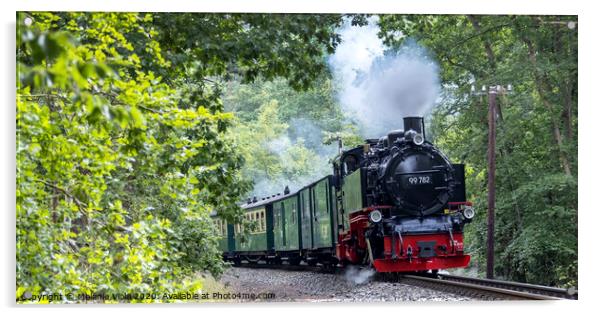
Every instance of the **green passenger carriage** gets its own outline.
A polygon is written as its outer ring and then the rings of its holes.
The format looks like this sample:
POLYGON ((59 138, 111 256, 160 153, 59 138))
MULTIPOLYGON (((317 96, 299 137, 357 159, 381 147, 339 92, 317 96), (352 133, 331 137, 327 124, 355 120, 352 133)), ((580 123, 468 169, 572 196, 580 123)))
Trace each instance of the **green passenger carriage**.
POLYGON ((245 212, 244 219, 253 224, 254 229, 245 235, 241 224, 232 225, 227 223, 215 214, 212 215, 220 238, 219 244, 225 258, 231 260, 236 263, 242 260, 253 261, 264 260, 270 262, 278 262, 285 260, 292 264, 299 264, 303 259, 310 264, 314 264, 318 261, 334 261, 334 247, 336 243, 337 220, 335 204, 336 199, 332 176, 327 176, 295 192, 289 193, 286 189, 284 194, 279 194, 259 200, 255 198, 242 205, 245 212))

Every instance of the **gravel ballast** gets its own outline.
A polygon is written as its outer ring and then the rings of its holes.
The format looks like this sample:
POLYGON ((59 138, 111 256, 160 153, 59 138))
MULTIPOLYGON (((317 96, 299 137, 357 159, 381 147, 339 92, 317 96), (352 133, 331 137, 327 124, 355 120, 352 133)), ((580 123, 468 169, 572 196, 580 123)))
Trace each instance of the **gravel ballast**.
POLYGON ((333 274, 310 271, 294 271, 271 269, 263 269, 239 267, 232 267, 225 272, 220 281, 232 293, 239 293, 248 294, 244 297, 236 297, 235 301, 299 301, 322 302, 377 302, 400 301, 472 301, 471 297, 395 282, 374 281, 374 275, 371 271, 365 270, 348 269, 340 273, 333 274))

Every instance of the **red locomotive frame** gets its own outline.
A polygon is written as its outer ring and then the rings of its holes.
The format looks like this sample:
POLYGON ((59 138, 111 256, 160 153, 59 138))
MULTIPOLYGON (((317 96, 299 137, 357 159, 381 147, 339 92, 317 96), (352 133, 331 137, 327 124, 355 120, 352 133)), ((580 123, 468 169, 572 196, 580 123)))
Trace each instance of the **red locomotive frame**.
MULTIPOLYGON (((371 263, 377 272, 410 272, 467 267, 470 261, 470 255, 464 254, 464 246, 463 233, 451 232, 447 233, 409 234, 401 235, 401 240, 396 240, 394 249, 392 249, 392 238, 400 238, 391 236, 384 236, 384 258, 371 258, 371 263), (426 257, 420 257, 420 253, 418 243, 424 241, 435 242, 434 256, 426 257), (414 250, 408 254, 407 248, 414 250)), ((370 248, 367 241, 363 236, 370 225, 369 213, 377 209, 381 210, 391 208, 391 206, 372 206, 349 214, 349 231, 339 231, 336 249, 336 256, 340 262, 348 262, 354 264, 361 264, 365 256, 360 254, 369 252, 370 248)), ((448 206, 451 212, 457 211, 464 206, 472 206, 472 202, 449 202, 448 206)))

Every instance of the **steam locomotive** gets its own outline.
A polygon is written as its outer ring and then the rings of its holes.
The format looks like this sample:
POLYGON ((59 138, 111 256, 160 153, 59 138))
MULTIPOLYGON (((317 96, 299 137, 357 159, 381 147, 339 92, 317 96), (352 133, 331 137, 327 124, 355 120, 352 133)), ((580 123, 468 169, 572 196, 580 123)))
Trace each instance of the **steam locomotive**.
POLYGON ((333 173, 294 192, 287 189, 269 197, 248 199, 243 206, 246 219, 255 223, 255 229, 249 234, 243 236, 241 226, 227 223, 214 214, 214 220, 220 235, 220 245, 225 259, 238 263, 244 260, 252 262, 264 261, 268 264, 277 264, 286 261, 294 266, 304 262, 309 265, 321 264, 327 266, 354 264, 373 266, 378 272, 415 272, 467 266, 471 257, 464 253, 463 228, 476 215, 471 202, 466 201, 464 165, 451 163, 447 157, 425 138, 424 120, 420 117, 405 117, 403 130, 393 130, 380 139, 368 139, 364 145, 340 153, 333 161, 333 173))

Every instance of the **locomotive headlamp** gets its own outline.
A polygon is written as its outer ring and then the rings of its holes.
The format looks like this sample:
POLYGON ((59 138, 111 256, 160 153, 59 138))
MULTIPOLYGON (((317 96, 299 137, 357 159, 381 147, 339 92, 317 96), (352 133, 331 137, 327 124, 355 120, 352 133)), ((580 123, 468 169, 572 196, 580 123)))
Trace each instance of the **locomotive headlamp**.
POLYGON ((382 219, 382 214, 379 210, 375 210, 371 212, 370 211, 369 217, 371 222, 376 223, 380 222, 382 219))
POLYGON ((422 145, 424 142, 424 137, 420 134, 415 134, 413 137, 413 142, 417 145, 422 145))
POLYGON ((466 207, 462 212, 463 216, 467 219, 471 219, 474 218, 475 214, 475 212, 473 208, 471 207, 466 207))

